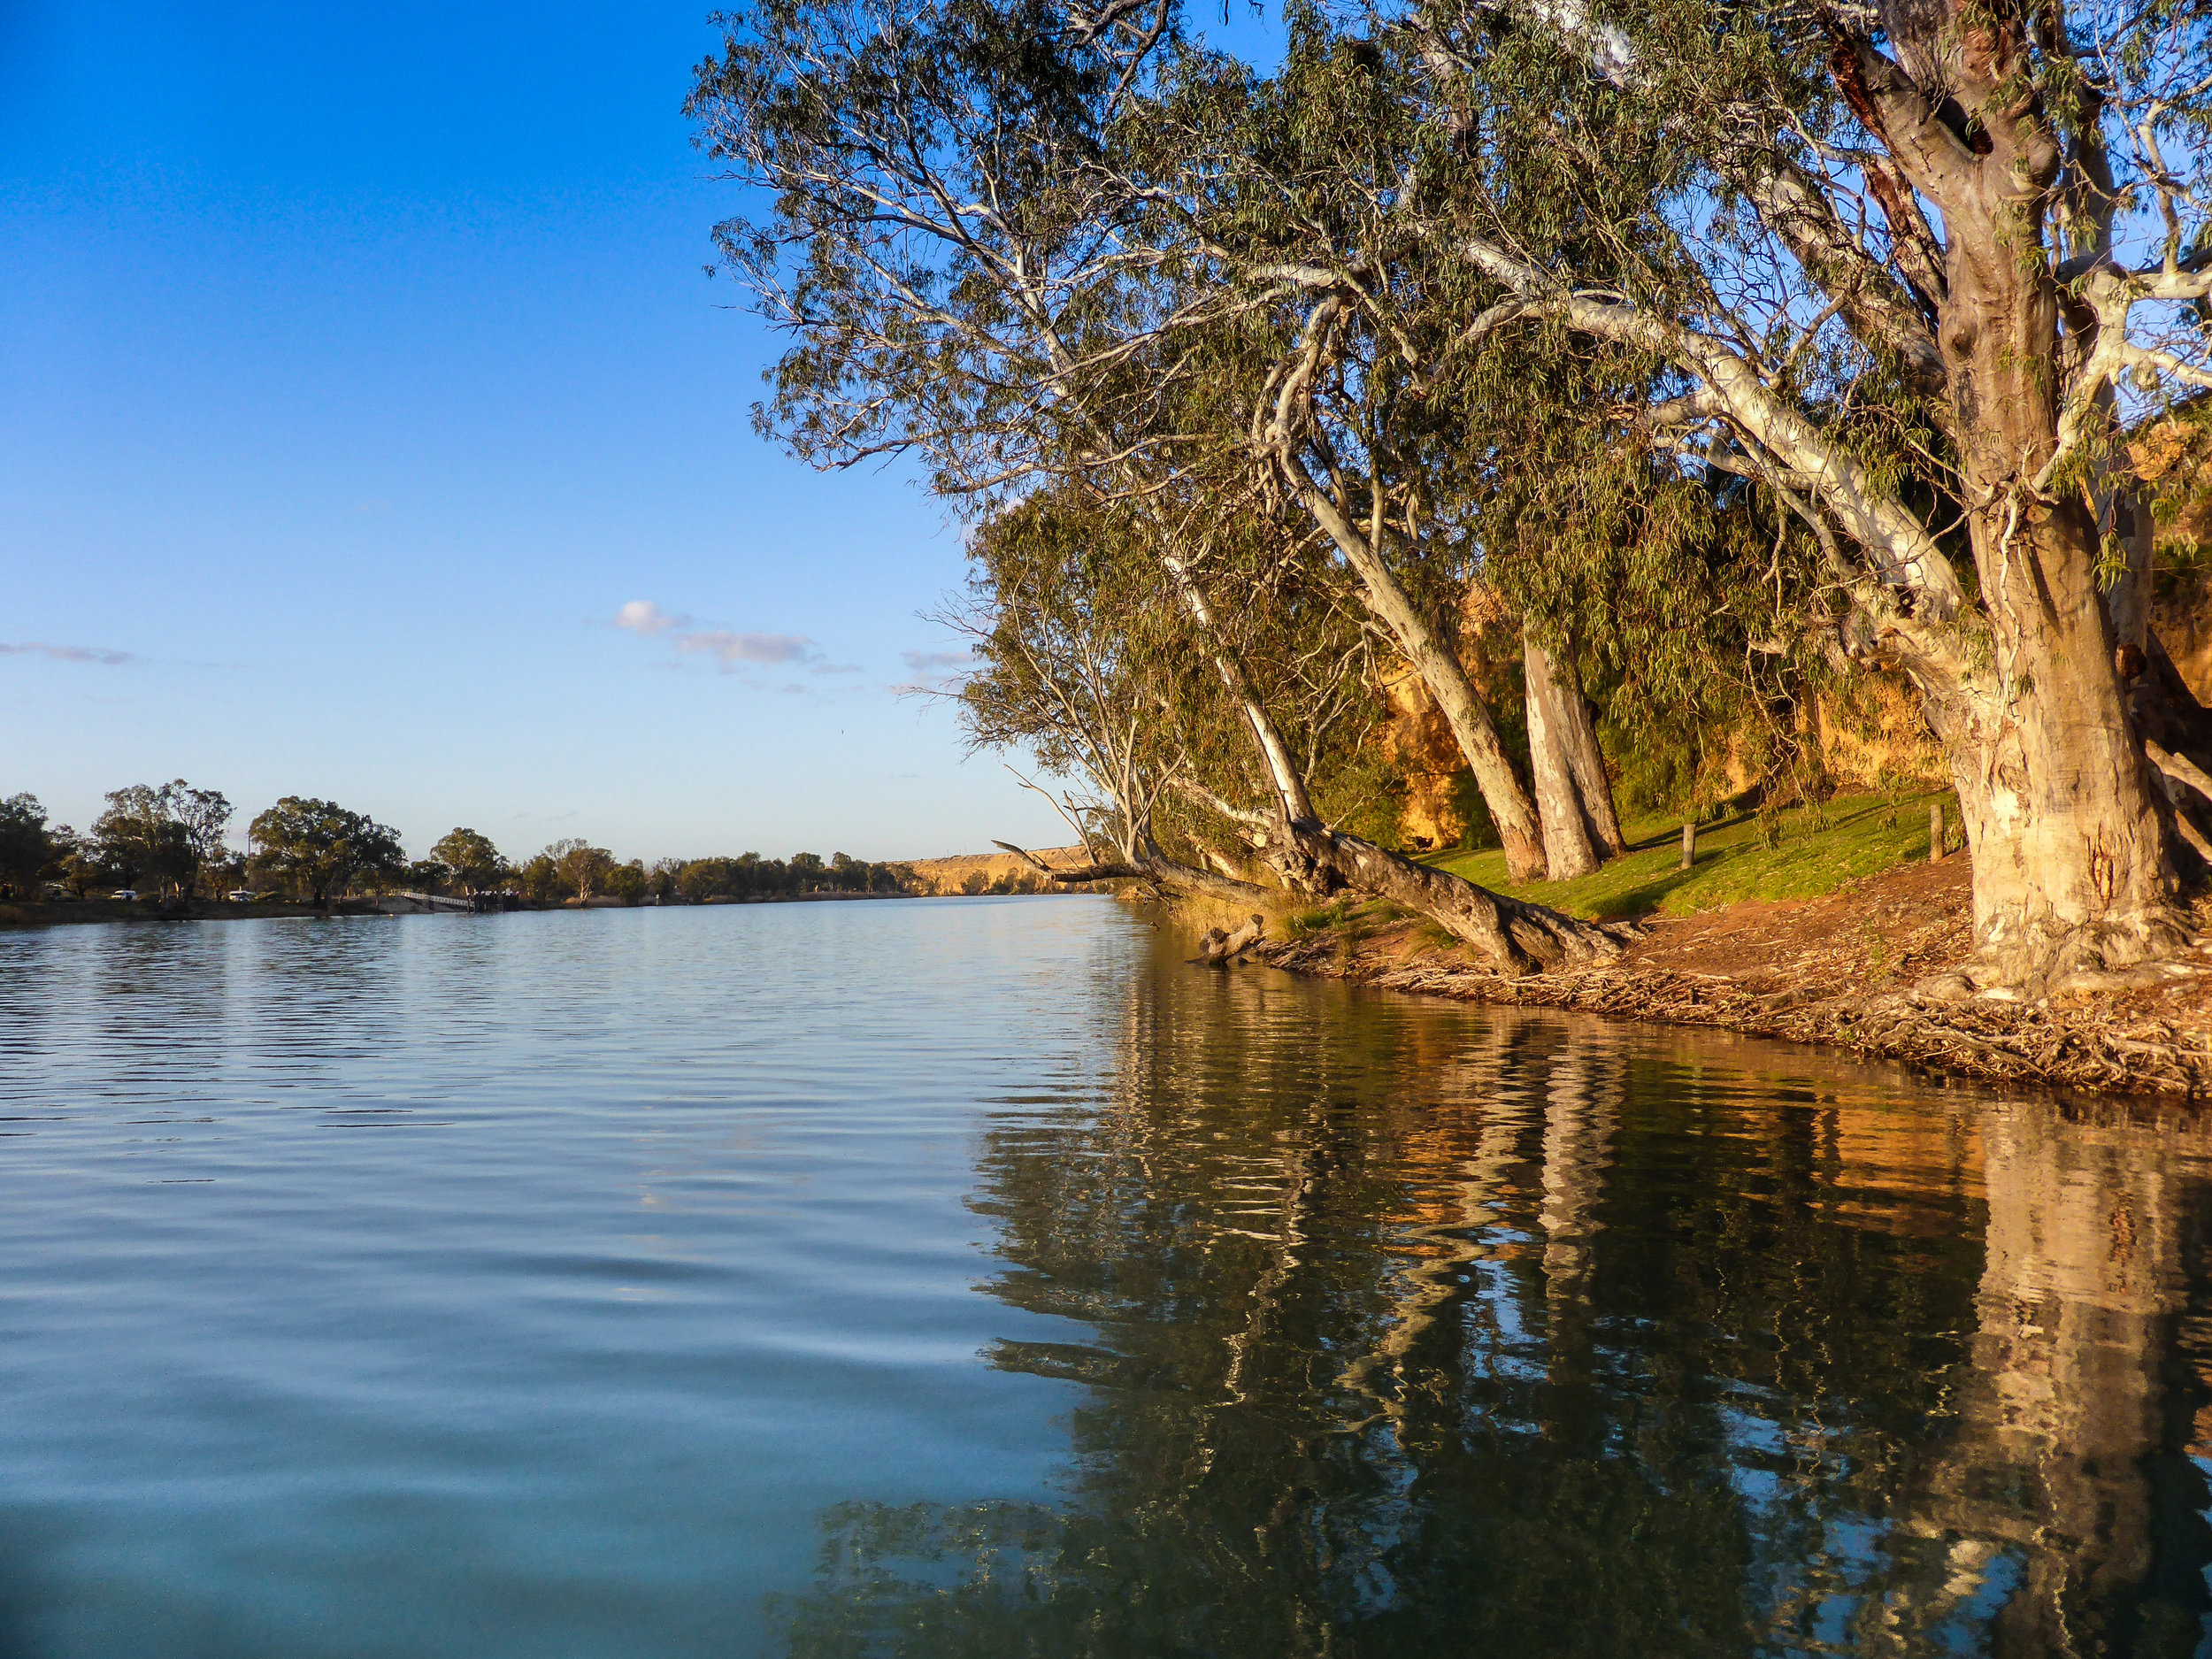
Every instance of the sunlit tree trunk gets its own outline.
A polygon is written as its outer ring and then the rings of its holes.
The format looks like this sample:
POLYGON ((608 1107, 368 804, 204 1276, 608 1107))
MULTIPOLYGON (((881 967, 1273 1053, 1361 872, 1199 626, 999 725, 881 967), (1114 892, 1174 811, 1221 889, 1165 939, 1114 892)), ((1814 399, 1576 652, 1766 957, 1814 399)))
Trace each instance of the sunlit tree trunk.
POLYGON ((1524 635, 1524 660, 1531 767, 1550 878, 1556 880, 1593 873, 1605 858, 1620 854, 1623 843, 1591 715, 1571 658, 1555 658, 1531 636, 1524 635))
POLYGON ((1992 153, 1947 155, 1929 167, 1925 185, 1941 210, 1947 234, 1947 290, 1937 320, 1970 511, 1969 531, 1989 634, 1989 661, 1959 687, 1930 687, 1929 714, 1948 750, 1974 864, 1975 934, 1983 973, 2032 993, 2066 981, 2085 988, 2178 942, 2167 831, 2116 666, 2116 632, 2097 585, 2101 530, 2078 487, 2035 485, 2059 443, 2059 293, 2039 243, 2039 197, 2057 167, 2056 152, 2037 122, 1992 122, 1992 153))
POLYGON ((1548 838, 1540 826, 1540 813, 1504 749, 1488 710, 1449 641, 1431 626, 1371 537, 1319 486, 1286 441, 1281 449, 1286 468, 1311 518, 1326 532, 1362 583, 1363 597, 1420 677, 1445 719, 1482 795, 1506 853, 1509 881, 1518 883, 1544 878, 1548 838))

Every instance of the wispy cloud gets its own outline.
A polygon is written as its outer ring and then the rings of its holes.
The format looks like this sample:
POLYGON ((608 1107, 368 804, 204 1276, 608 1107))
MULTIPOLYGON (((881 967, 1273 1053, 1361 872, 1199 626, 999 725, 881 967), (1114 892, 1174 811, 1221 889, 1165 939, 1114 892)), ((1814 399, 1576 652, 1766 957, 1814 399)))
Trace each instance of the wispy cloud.
POLYGON ((687 654, 701 653, 712 657, 726 671, 741 664, 776 665, 810 663, 817 655, 812 641, 803 636, 716 630, 698 630, 672 634, 672 641, 678 649, 687 654))
POLYGON ((52 660, 106 665, 122 665, 137 660, 133 653, 102 648, 56 644, 44 641, 33 641, 18 643, 0 642, 0 655, 10 656, 20 655, 42 657, 52 660))
POLYGON ((649 600, 634 600, 623 604, 613 618, 613 626, 645 637, 665 639, 680 655, 710 657, 726 672, 747 666, 809 665, 818 661, 820 654, 810 639, 799 635, 694 627, 688 615, 666 611, 649 600))
POLYGON ((979 664, 968 649, 912 649, 902 652, 902 660, 914 676, 911 680, 888 687, 895 695, 926 694, 931 695, 956 691, 979 664))
POLYGON ((971 651, 964 649, 956 650, 930 650, 910 649, 902 652, 902 658, 909 669, 918 673, 938 672, 949 670, 972 668, 975 660, 971 651))

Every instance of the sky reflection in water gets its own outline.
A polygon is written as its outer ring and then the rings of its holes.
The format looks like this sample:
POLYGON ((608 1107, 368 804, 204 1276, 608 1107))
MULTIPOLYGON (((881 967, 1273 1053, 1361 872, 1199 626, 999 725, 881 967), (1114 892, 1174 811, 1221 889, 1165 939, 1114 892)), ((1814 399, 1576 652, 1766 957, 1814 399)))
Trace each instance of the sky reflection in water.
POLYGON ((2186 1120, 1950 1090, 1768 1044, 1404 1002, 1252 971, 1209 975, 1111 902, 1073 898, 55 931, 0 941, 0 1659, 17 1655, 1443 1655, 2198 1652, 2206 1608, 2210 1134, 2186 1120))

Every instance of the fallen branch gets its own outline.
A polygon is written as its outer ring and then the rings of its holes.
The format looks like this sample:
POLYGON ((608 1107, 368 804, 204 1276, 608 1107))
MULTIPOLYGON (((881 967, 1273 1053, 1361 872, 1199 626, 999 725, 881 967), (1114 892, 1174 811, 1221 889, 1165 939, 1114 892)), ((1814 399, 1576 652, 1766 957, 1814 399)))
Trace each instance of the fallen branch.
POLYGON ((1072 885, 1098 880, 1145 879, 1171 890, 1236 902, 1248 902, 1264 892, 1254 884, 1216 874, 1158 856, 1116 864, 1091 864, 1067 869, 1049 865, 1025 849, 996 839, 993 844, 1020 858, 1039 872, 1057 882, 1072 885))

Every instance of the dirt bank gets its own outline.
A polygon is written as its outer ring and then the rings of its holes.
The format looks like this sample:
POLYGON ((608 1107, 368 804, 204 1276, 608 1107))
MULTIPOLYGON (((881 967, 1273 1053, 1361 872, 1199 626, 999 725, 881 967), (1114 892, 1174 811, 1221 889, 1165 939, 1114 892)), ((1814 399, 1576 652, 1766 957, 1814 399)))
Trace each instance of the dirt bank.
MULTIPOLYGON (((2042 1007, 1984 998, 1946 1003, 1913 988, 1962 961, 1970 941, 1970 861, 1957 855, 1939 864, 1906 865, 1849 883, 1829 895, 1803 902, 1740 903, 1694 916, 1654 918, 1642 941, 1606 968, 1511 979, 1487 971, 1425 924, 1357 914, 1299 938, 1264 942, 1253 954, 1277 968, 1425 995, 1516 1006, 1546 1006, 1782 1038, 1903 1061, 1932 1074, 2049 1085, 2101 1092, 2197 1095, 2212 1092, 2212 947, 2203 952, 2204 971, 2157 988, 2042 1007)), ((2212 934, 2212 904, 2199 902, 2197 927, 2212 934)))

